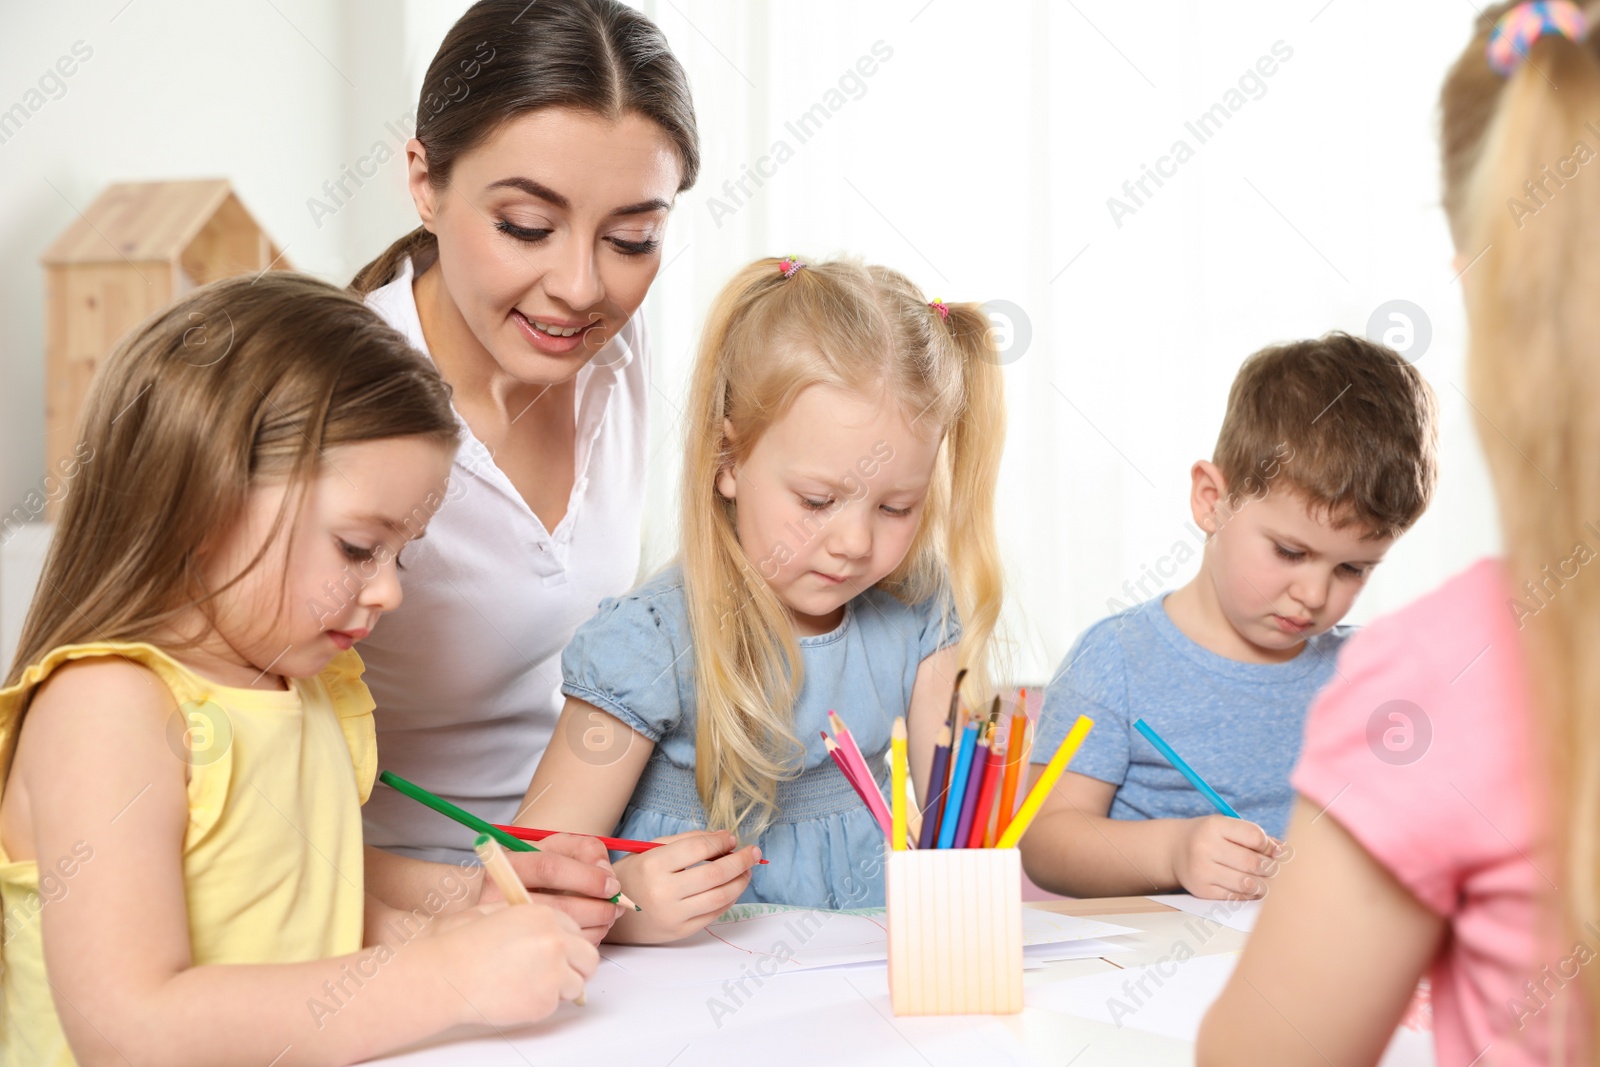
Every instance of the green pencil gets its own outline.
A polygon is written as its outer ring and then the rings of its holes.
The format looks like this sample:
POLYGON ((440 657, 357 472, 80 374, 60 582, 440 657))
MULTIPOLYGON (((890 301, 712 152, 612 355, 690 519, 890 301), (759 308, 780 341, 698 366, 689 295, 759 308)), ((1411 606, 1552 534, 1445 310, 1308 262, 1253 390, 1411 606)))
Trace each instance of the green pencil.
MULTIPOLYGON (((378 776, 379 781, 466 827, 490 836, 507 849, 513 851, 541 851, 533 845, 509 834, 490 823, 388 770, 383 770, 378 776)), ((609 899, 614 904, 621 903, 621 893, 609 899)), ((636 904, 632 904, 636 911, 643 910, 636 904)))

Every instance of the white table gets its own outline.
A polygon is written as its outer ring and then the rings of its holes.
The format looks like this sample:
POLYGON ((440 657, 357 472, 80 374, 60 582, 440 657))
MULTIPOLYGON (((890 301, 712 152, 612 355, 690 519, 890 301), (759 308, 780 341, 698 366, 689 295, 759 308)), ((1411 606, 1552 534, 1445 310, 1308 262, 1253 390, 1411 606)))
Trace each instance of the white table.
MULTIPOLYGON (((444 1038, 377 1062, 418 1067, 464 1064, 485 1067, 578 1063, 586 1065, 637 1064, 653 1067, 724 1064, 751 1067, 830 1064, 941 1065, 1039 1064, 1054 1067, 1160 1067, 1193 1063, 1191 1042, 1032 1006, 1014 1016, 894 1017, 889 1007, 884 966, 864 966, 781 976, 749 991, 738 1003, 716 986, 674 987, 644 986, 619 968, 603 963, 588 987, 588 1006, 563 1005, 553 1017, 535 1026, 501 1033, 480 1030, 444 1038)), ((1029 906, 1075 915, 1090 915, 1140 931, 1125 940, 1132 948, 1109 957, 1053 963, 1025 973, 1026 988, 1105 971, 1156 963, 1185 945, 1184 954, 1207 955, 1241 950, 1247 936, 1140 897, 1042 903, 1029 906)), ((1160 1011, 1159 997, 1142 1010, 1160 1011)))

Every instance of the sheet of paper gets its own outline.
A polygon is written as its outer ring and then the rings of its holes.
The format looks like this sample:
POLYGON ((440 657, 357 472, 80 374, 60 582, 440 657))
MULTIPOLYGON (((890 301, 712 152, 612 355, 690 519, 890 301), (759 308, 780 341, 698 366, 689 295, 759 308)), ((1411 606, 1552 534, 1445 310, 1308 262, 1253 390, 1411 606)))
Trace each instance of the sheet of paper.
MULTIPOLYGON (((700 934, 669 945, 641 946, 603 946, 602 956, 639 979, 667 983, 739 981, 752 975, 764 977, 839 966, 880 963, 887 961, 887 930, 884 912, 839 912, 748 906, 734 909, 700 934)), ((1137 932, 1129 928, 1095 919, 1060 915, 1024 908, 1024 946, 1056 946, 1045 959, 1085 958, 1116 950, 1116 946, 1088 945, 1076 950, 1073 944, 1137 932)))
POLYGON ((1017 1017, 965 1016, 895 1018, 883 969, 841 969, 805 972, 740 985, 659 987, 642 983, 604 962, 589 986, 587 1006, 563 1005, 551 1019, 532 1027, 462 1036, 381 1061, 388 1066, 433 1067, 470 1063, 477 1067, 525 1067, 529 1064, 581 1063, 593 1067, 672 1063, 711 1067, 815 1067, 819 1063, 867 1067, 970 1067, 974 1064, 1027 1067, 1048 1062, 1028 1054, 1017 1017))
POLYGON ((1058 943, 1024 945, 1024 961, 1052 962, 1066 960, 1101 958, 1132 950, 1133 946, 1127 943, 1092 938, 1058 943))
POLYGON ((1252 932, 1263 902, 1259 900, 1211 900, 1201 899, 1188 894, 1149 895, 1148 899, 1164 904, 1186 913, 1210 919, 1224 926, 1246 933, 1252 932))
POLYGON ((1026 1005, 1105 1023, 1192 1041, 1206 1010, 1223 989, 1238 960, 1238 952, 1198 956, 1089 975, 1026 988, 1026 1005))

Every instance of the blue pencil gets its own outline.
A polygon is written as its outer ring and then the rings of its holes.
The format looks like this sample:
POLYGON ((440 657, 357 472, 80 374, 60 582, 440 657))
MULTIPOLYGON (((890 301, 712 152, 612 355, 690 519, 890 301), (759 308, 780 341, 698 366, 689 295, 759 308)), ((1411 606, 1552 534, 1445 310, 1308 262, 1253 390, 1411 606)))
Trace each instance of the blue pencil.
POLYGON ((1157 750, 1167 761, 1186 777, 1191 784, 1222 814, 1237 819, 1241 817, 1235 809, 1218 793, 1185 761, 1141 718, 1135 722, 1134 726, 1157 750))
POLYGON ((963 731, 951 776, 950 787, 940 827, 937 847, 943 849, 953 848, 967 785, 971 761, 979 727, 976 722, 968 724, 963 731))

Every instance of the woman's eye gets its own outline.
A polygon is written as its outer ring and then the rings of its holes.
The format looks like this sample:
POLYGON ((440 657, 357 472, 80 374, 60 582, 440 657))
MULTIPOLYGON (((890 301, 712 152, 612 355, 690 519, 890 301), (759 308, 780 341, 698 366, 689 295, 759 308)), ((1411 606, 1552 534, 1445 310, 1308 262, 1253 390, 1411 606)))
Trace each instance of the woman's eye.
POLYGON ((1275 544, 1275 548, 1276 552, 1279 557, 1289 561, 1298 561, 1304 558, 1304 553, 1288 549, 1281 545, 1275 544))
POLYGON ((358 562, 370 562, 375 555, 373 548, 362 548, 351 544, 339 538, 338 543, 342 552, 348 559, 358 562))
POLYGON ((536 242, 547 238, 553 230, 546 228, 531 229, 518 226, 506 220, 502 219, 495 224, 498 230, 518 240, 529 242, 536 242))
POLYGON ((828 507, 832 503, 832 499, 815 499, 802 497, 801 500, 803 506, 809 510, 822 510, 828 507))
POLYGON ((886 505, 881 506, 884 513, 892 517, 905 517, 909 515, 912 509, 910 507, 904 508, 897 508, 886 505))
POLYGON ((617 237, 607 238, 618 251, 625 255, 633 256, 649 254, 655 252, 659 247, 659 239, 652 238, 641 241, 630 241, 617 237))

